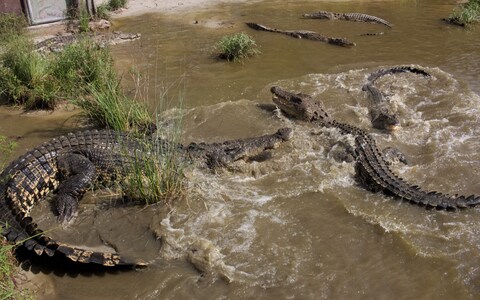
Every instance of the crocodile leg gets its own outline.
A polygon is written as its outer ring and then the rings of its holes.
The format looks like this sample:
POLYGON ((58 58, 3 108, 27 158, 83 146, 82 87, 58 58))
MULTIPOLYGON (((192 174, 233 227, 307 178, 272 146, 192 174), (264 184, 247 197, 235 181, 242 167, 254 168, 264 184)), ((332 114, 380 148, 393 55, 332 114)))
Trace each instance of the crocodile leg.
POLYGON ((86 157, 80 154, 74 153, 57 158, 58 159, 57 164, 60 171, 68 178, 60 183, 58 192, 56 206, 59 217, 59 221, 63 223, 72 221, 77 214, 78 208, 78 202, 81 197, 89 186, 93 183, 96 175, 95 165, 86 157))

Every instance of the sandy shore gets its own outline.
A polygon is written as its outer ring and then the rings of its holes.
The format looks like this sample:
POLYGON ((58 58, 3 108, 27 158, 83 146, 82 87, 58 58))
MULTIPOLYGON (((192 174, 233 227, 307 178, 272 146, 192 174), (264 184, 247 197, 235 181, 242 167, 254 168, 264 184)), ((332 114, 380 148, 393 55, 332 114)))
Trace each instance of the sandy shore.
MULTIPOLYGON (((189 10, 206 8, 213 5, 240 2, 245 2, 248 0, 128 0, 126 9, 122 9, 116 12, 112 13, 112 17, 116 18, 119 17, 123 17, 134 16, 149 13, 177 13, 189 10)), ((108 0, 94 0, 96 5, 97 6, 108 0)))

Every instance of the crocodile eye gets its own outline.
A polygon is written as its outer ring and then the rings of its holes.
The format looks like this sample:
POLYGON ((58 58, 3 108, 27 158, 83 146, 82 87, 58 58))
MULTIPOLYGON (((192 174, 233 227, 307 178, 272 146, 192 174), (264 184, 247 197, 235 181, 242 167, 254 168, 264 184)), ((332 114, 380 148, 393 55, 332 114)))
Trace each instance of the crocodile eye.
POLYGON ((297 104, 302 104, 302 99, 295 97, 293 97, 292 99, 292 103, 293 102, 297 104))

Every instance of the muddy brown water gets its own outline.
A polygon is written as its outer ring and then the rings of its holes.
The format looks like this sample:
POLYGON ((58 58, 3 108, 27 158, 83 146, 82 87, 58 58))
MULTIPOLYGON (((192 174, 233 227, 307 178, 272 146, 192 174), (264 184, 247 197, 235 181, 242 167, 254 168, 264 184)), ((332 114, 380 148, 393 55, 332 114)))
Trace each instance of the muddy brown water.
MULTIPOLYGON (((153 111, 161 106, 174 107, 179 98, 183 99, 183 109, 170 108, 166 119, 184 115, 184 141, 216 141, 265 134, 286 126, 294 128, 294 137, 275 151, 273 159, 262 163, 237 163, 232 170, 213 174, 195 169, 190 172, 188 195, 170 211, 162 207, 140 207, 119 203, 100 193, 88 194, 75 224, 66 229, 59 229, 47 203, 40 205, 35 214, 44 228, 50 228, 53 235, 76 244, 117 249, 120 253, 150 261, 150 267, 138 271, 94 273, 72 271, 63 273, 47 267, 34 265, 25 273, 39 289, 38 298, 77 299, 288 299, 361 299, 365 298, 386 299, 478 299, 480 292, 480 208, 453 212, 431 211, 377 194, 370 193, 355 184, 353 165, 333 160, 337 141, 351 142, 351 138, 341 136, 335 131, 294 122, 276 112, 260 109, 258 103, 271 103, 269 88, 273 84, 315 95, 324 102, 327 110, 338 119, 371 130, 381 147, 396 146, 408 156, 409 166, 395 165, 396 172, 410 182, 445 193, 480 194, 479 111, 480 31, 447 26, 438 20, 449 14, 454 4, 440 1, 331 2, 268 1, 251 4, 230 4, 178 15, 147 15, 113 21, 116 29, 143 33, 141 40, 112 48, 118 69, 123 72, 127 89, 135 87, 129 73, 132 66, 143 76, 143 90, 153 111), (361 88, 369 73, 379 68, 413 63, 433 74, 430 79, 410 74, 389 75, 377 82, 401 117, 403 128, 392 136, 370 129, 366 96, 361 88), (214 59, 212 46, 221 35, 245 31, 256 39, 262 54, 241 64, 228 63, 214 59), (284 29, 307 29, 333 36, 344 36, 358 44, 350 49, 248 29, 243 23, 249 21, 284 29), (392 30, 380 25, 337 21, 305 20, 298 16, 315 10, 359 11, 379 16, 395 24, 392 30), (187 259, 193 248, 211 263, 200 273, 187 259), (384 31, 383 36, 361 37, 360 33, 384 31), (166 105, 159 100, 166 90, 166 105)), ((78 124, 73 115, 25 116, 2 108, 1 135, 20 136, 18 154, 41 141, 70 130, 78 124)))

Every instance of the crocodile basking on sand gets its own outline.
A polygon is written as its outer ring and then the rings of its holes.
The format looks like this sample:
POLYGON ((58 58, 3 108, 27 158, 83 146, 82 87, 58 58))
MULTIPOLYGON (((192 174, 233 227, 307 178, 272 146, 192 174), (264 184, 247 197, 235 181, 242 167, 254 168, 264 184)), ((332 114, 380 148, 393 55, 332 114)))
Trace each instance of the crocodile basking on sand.
POLYGON ((35 204, 51 192, 57 192, 55 205, 61 222, 71 222, 76 215, 79 201, 87 189, 94 183, 106 178, 117 180, 131 173, 133 163, 143 163, 145 157, 152 156, 152 146, 161 143, 160 149, 171 149, 178 152, 181 159, 207 169, 222 167, 241 159, 254 159, 270 149, 274 149, 282 142, 289 139, 291 131, 289 128, 284 128, 271 135, 209 144, 201 143, 192 143, 185 147, 179 144, 173 144, 160 140, 134 138, 126 134, 112 131, 86 131, 73 133, 50 140, 28 152, 12 162, 0 175, 0 227, 2 235, 9 241, 23 246, 39 255, 45 254, 49 256, 60 254, 75 262, 99 264, 104 266, 131 265, 142 265, 142 262, 129 260, 114 252, 98 252, 54 240, 38 227, 35 221, 30 217, 30 213, 35 204))
POLYGON ((98 47, 103 48, 109 45, 114 45, 119 44, 124 42, 133 41, 141 38, 141 33, 129 33, 117 31, 112 31, 114 32, 100 33, 69 34, 60 35, 45 39, 35 44, 35 49, 39 52, 61 52, 67 46, 71 44, 76 43, 84 39, 91 39, 98 47))
POLYGON ((393 196, 418 205, 428 208, 434 208, 442 210, 452 210, 474 206, 480 204, 480 196, 471 195, 467 197, 455 195, 455 196, 446 195, 438 192, 428 192, 415 185, 411 185, 405 180, 393 173, 377 146, 374 138, 362 129, 345 123, 338 122, 325 111, 321 102, 305 94, 296 94, 285 90, 277 86, 275 86, 270 89, 274 96, 273 100, 276 105, 288 115, 294 118, 314 124, 319 126, 338 129, 343 134, 349 134, 355 137, 355 148, 354 155, 355 160, 356 180, 367 189, 376 192, 382 192, 386 195, 393 196))
POLYGON ((348 40, 344 38, 330 37, 322 35, 313 31, 301 30, 291 31, 293 30, 284 30, 267 27, 267 26, 255 23, 245 23, 251 28, 257 30, 278 33, 283 34, 299 39, 306 39, 315 41, 319 41, 338 46, 347 47, 351 47, 356 45, 355 43, 348 40))
POLYGON ((369 113, 373 127, 377 129, 391 131, 397 130, 400 126, 400 122, 396 114, 391 109, 384 95, 375 85, 375 81, 379 79, 380 77, 388 75, 408 72, 419 75, 422 75, 426 77, 430 77, 432 76, 425 71, 416 67, 406 66, 398 66, 384 69, 380 69, 370 74, 367 80, 367 83, 363 85, 362 90, 367 92, 369 97, 371 100, 371 105, 369 105, 369 113))
POLYGON ((342 13, 323 11, 319 11, 319 12, 303 14, 303 17, 313 19, 319 19, 342 20, 373 23, 384 25, 391 28, 394 25, 387 21, 378 17, 366 14, 360 13, 342 13))

